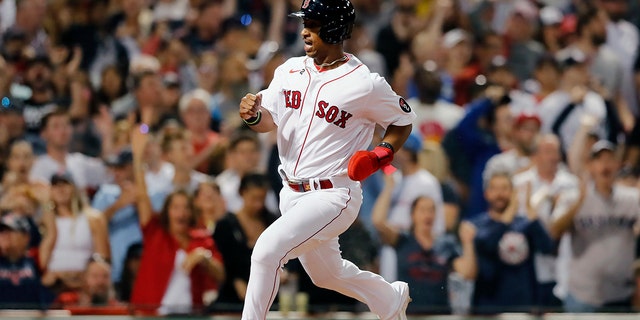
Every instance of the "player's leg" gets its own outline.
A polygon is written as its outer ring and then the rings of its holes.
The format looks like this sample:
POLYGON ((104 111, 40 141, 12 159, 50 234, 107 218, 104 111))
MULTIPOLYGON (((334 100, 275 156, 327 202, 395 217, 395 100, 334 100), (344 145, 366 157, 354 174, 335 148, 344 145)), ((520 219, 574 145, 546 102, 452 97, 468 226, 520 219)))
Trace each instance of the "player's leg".
POLYGON ((300 193, 294 192, 285 188, 281 193, 281 204, 282 216, 278 219, 262 233, 253 249, 250 276, 243 311, 242 319, 264 319, 277 293, 279 286, 279 279, 282 266, 289 260, 296 257, 317 245, 322 241, 334 238, 346 230, 353 222, 357 216, 357 209, 362 201, 361 190, 357 187, 348 189, 344 188, 324 190, 320 192, 300 193))
POLYGON ((354 298, 368 305, 372 312, 376 313, 381 319, 396 319, 401 313, 403 316, 409 299, 407 285, 398 281, 391 285, 379 275, 368 271, 361 270, 351 262, 342 258, 340 253, 338 239, 337 237, 323 242, 300 256, 299 260, 315 285, 320 287, 337 291, 343 294, 354 298))

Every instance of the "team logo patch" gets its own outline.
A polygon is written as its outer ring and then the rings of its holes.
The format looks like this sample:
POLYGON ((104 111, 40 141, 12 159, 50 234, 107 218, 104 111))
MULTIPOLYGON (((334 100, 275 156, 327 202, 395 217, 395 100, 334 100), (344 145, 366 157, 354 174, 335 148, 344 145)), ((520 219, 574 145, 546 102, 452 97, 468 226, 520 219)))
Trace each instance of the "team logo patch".
POLYGON ((509 265, 518 265, 525 261, 529 254, 529 246, 527 241, 525 237, 522 233, 512 232, 506 232, 503 236, 499 242, 499 256, 501 260, 505 263, 509 265))
POLYGON ((407 113, 409 113, 411 112, 411 108, 404 98, 400 98, 399 101, 399 105, 402 110, 407 113))

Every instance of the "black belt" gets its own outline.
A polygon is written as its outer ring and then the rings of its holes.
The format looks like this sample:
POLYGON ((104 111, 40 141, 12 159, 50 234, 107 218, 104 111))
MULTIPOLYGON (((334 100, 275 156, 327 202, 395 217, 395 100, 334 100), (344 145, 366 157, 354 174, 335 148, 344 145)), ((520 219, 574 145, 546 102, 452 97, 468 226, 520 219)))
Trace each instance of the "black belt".
POLYGON ((287 181, 287 183, 291 189, 297 192, 306 192, 312 190, 311 183, 314 183, 314 189, 329 189, 334 187, 331 181, 327 179, 324 180, 320 180, 316 182, 312 182, 308 180, 297 182, 299 181, 287 181))

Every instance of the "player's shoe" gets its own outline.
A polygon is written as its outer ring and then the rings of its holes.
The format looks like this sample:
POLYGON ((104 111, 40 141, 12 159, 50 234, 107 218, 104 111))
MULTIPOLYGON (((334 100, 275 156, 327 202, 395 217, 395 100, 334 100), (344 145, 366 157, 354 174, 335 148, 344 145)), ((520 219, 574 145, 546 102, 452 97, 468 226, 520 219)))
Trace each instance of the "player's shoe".
POLYGON ((394 289, 401 295, 401 301, 400 308, 397 312, 396 316, 391 319, 398 320, 407 320, 406 310, 409 304, 412 300, 409 295, 409 285, 405 282, 400 281, 396 281, 391 284, 394 289))

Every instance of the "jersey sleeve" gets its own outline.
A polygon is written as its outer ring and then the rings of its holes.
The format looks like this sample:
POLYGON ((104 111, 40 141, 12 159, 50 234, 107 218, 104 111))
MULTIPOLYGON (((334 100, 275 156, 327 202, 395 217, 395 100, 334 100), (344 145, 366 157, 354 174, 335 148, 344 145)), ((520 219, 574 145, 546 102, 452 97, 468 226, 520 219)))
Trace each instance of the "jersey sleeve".
POLYGON ((366 104, 367 111, 367 117, 381 126, 386 129, 389 125, 404 126, 412 124, 416 117, 416 115, 404 98, 395 93, 391 87, 384 78, 377 74, 371 73, 371 80, 373 85, 371 91, 368 95, 368 100, 366 104))
POLYGON ((258 93, 262 95, 262 107, 268 111, 269 111, 272 116, 274 123, 279 126, 280 120, 278 116, 279 112, 278 107, 280 105, 282 90, 282 86, 284 73, 282 71, 284 66, 279 66, 274 73, 274 76, 271 82, 267 88, 262 90, 258 93))

